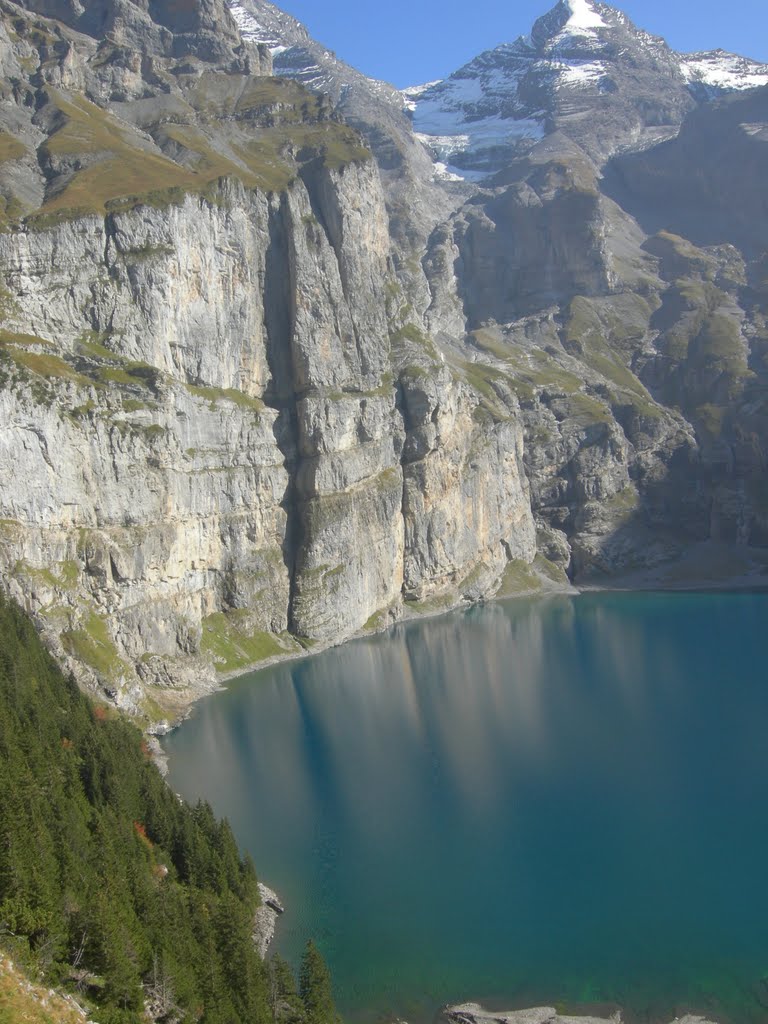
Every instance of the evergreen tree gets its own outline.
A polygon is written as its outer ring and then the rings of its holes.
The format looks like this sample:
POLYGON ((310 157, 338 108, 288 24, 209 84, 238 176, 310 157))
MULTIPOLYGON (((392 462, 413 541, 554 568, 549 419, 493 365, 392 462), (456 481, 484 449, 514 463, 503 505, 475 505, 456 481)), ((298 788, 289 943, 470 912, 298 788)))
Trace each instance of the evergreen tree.
POLYGON ((285 960, 278 955, 274 955, 269 963, 270 995, 270 1008, 274 1019, 282 1024, 303 1024, 304 1018, 304 1006, 298 994, 294 977, 290 967, 285 960))
POLYGON ((333 999, 330 974, 323 958, 313 941, 309 940, 300 966, 299 981, 299 993, 305 1009, 305 1017, 307 1024, 338 1024, 339 1019, 333 999))
POLYGON ((43 972, 51 982, 68 985, 96 1006, 94 1016, 104 1024, 143 1024, 145 1002, 156 1007, 156 1020, 171 1019, 183 1024, 266 1024, 271 1020, 268 974, 252 942, 253 915, 260 898, 251 859, 241 858, 228 823, 217 821, 206 803, 191 808, 179 802, 148 757, 140 732, 107 708, 96 708, 61 671, 43 648, 29 619, 0 593, 0 941, 18 959, 43 972))

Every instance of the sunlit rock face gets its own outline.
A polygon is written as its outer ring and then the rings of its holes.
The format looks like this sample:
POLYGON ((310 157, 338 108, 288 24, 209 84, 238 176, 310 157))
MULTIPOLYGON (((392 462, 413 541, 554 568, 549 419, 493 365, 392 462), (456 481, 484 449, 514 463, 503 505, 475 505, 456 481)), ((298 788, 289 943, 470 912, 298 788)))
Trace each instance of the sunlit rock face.
MULTIPOLYGON (((98 160, 81 168, 68 153, 94 136, 124 162, 139 157, 187 186, 143 201, 117 198, 108 209, 76 212, 38 192, 42 209, 33 231, 21 220, 0 237, 4 305, 1 464, 3 568, 12 591, 35 614, 56 653, 86 680, 97 682, 119 703, 152 716, 166 705, 172 711, 215 684, 215 674, 300 649, 298 642, 339 642, 379 615, 400 615, 404 597, 449 602, 494 591, 510 557, 534 558, 535 530, 522 463, 522 429, 514 410, 490 432, 472 418, 479 399, 432 354, 423 375, 431 381, 423 400, 418 385, 400 384, 392 357, 393 307, 401 292, 392 272, 389 227, 378 168, 361 140, 300 87, 212 67, 173 92, 99 108, 69 91, 52 93, 43 124, 23 123, 23 108, 15 112, 20 162, 36 134, 57 141, 80 124, 78 142, 45 144, 68 158, 48 170, 60 193, 74 195, 84 173, 105 190, 98 160), (208 104, 235 111, 222 136, 234 173, 207 184, 204 197, 190 183, 185 163, 207 145, 186 128, 183 142, 155 121, 168 97, 193 111, 200 134, 210 130, 208 104), (276 148, 272 166, 238 165, 248 139, 270 141, 278 131, 283 148, 304 139, 300 155, 276 148), (244 89, 267 108, 245 106, 244 89), (251 179, 271 175, 272 188, 251 179)), ((90 45, 57 29, 82 60, 84 79, 100 75, 90 45)))
POLYGON ((499 583, 510 551, 533 558, 534 528, 522 463, 522 428, 506 425, 487 438, 471 417, 478 401, 445 372, 429 395, 428 426, 437 430, 418 454, 409 438, 420 430, 415 416, 406 424, 392 376, 386 307, 387 233, 375 166, 369 162, 323 173, 275 198, 228 185, 215 205, 191 197, 172 210, 139 209, 104 220, 95 217, 34 234, 4 236, 2 258, 18 300, 17 323, 34 323, 39 333, 10 344, 2 401, 3 561, 13 589, 40 617, 56 649, 75 666, 82 658, 121 701, 140 703, 154 686, 210 687, 215 663, 242 645, 242 656, 275 633, 272 654, 295 647, 287 632, 314 640, 341 640, 402 600, 407 572, 410 590, 422 600, 437 590, 455 601, 461 583, 478 569, 473 592, 481 594, 499 583), (429 505, 429 525, 411 509, 429 505), (406 442, 413 453, 404 469, 401 457, 406 442))
POLYGON ((443 82, 401 93, 346 66, 293 19, 266 3, 206 1, 180 13, 169 6, 97 3, 78 8, 32 1, 0 7, 0 161, 0 561, 7 586, 34 615, 52 648, 80 678, 150 719, 176 713, 223 674, 460 602, 652 569, 701 541, 740 546, 730 571, 749 569, 768 540, 768 506, 761 482, 765 459, 766 291, 761 210, 768 89, 752 89, 768 71, 720 52, 682 57, 605 4, 559 2, 522 38, 480 56, 443 82))

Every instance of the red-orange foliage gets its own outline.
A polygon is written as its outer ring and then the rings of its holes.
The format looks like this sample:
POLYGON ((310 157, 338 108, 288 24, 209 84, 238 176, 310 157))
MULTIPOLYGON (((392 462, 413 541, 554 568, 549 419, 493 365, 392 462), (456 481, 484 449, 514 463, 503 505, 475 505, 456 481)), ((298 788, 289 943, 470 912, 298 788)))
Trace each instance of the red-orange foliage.
POLYGON ((147 835, 145 826, 141 823, 134 820, 133 825, 135 830, 139 838, 146 844, 149 849, 152 849, 153 845, 151 841, 147 835))

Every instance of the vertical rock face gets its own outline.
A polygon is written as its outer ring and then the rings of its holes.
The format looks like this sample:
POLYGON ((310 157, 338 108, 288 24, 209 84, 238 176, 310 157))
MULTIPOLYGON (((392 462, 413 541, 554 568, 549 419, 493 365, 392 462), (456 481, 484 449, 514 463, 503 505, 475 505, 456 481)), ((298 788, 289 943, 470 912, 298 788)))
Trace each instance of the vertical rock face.
POLYGON ((478 327, 490 318, 500 322, 508 322, 538 310, 549 308, 567 294, 600 295, 610 292, 612 284, 610 262, 605 243, 605 217, 600 196, 594 188, 580 187, 568 170, 555 165, 534 174, 523 184, 506 189, 480 210, 463 210, 456 218, 456 242, 462 263, 460 290, 469 326, 478 327))
POLYGON ((237 60, 237 53, 242 54, 242 40, 224 0, 200 0, 194 3, 180 4, 165 0, 40 0, 29 0, 23 5, 29 10, 61 22, 77 31, 97 38, 108 36, 119 45, 129 47, 138 53, 149 53, 177 58, 194 55, 205 60, 237 60))
POLYGON ((522 464, 523 437, 520 420, 513 416, 495 424, 488 416, 476 420, 477 399, 467 387, 456 388, 447 369, 428 376, 405 376, 403 385, 406 426, 404 513, 406 537, 405 595, 419 602, 452 589, 464 597, 475 598, 494 591, 510 559, 532 560, 535 553, 535 537, 528 487, 522 464))
POLYGON ((294 646, 286 633, 309 640, 337 641, 357 631, 379 612, 399 609, 403 598, 478 596, 494 589, 511 554, 533 557, 533 523, 522 466, 522 428, 512 417, 488 434, 472 419, 478 398, 444 368, 422 385, 394 386, 387 307, 389 240, 376 165, 366 160, 335 168, 311 166, 281 194, 266 195, 230 181, 209 200, 188 196, 177 206, 148 207, 0 236, 0 259, 9 300, 2 368, 0 455, 0 560, 13 592, 35 613, 61 657, 96 677, 122 703, 151 713, 156 700, 168 706, 213 683, 213 668, 232 669, 294 646))
POLYGON ((389 243, 383 205, 374 166, 370 164, 337 172, 324 171, 307 176, 309 203, 297 203, 289 210, 293 226, 291 264, 294 281, 295 307, 292 347, 297 409, 299 460, 296 482, 297 517, 295 590, 291 613, 291 629, 300 636, 332 640, 364 624, 374 613, 394 603, 401 593, 403 568, 402 475, 399 463, 400 433, 391 375, 385 295, 389 243))
POLYGON ((64 653, 89 665, 111 689, 138 696, 133 663, 145 679, 174 675, 173 659, 200 653, 201 621, 224 607, 249 607, 252 628, 280 632, 288 627, 289 571, 281 554, 286 534, 289 475, 280 442, 290 450, 293 440, 279 413, 260 402, 270 374, 262 302, 269 220, 278 213, 268 200, 229 193, 230 209, 191 199, 169 212, 145 209, 101 221, 94 219, 27 236, 3 236, 3 259, 22 319, 39 332, 5 354, 6 386, 2 392, 3 559, 13 587, 61 638, 64 653), (170 659, 163 667, 152 658, 170 659))

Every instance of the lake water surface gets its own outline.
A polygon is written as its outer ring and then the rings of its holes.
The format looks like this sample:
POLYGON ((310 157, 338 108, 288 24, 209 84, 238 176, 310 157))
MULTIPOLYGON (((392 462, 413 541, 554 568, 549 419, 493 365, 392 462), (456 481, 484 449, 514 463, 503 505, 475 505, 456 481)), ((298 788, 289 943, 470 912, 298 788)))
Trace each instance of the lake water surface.
POLYGON ((246 677, 198 706, 193 717, 166 740, 172 785, 187 799, 205 798, 229 821, 266 882, 278 890, 287 907, 276 948, 295 963, 308 936, 315 936, 333 971, 339 1006, 349 1021, 372 1021, 389 1014, 425 1022, 444 1002, 469 999, 516 1006, 563 1002, 623 1004, 644 1020, 671 1019, 677 1007, 708 1009, 738 1024, 768 1021, 768 730, 768 594, 598 594, 501 603, 398 627, 391 632, 246 677))

